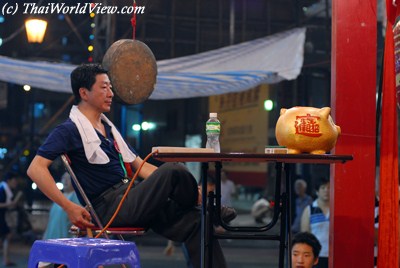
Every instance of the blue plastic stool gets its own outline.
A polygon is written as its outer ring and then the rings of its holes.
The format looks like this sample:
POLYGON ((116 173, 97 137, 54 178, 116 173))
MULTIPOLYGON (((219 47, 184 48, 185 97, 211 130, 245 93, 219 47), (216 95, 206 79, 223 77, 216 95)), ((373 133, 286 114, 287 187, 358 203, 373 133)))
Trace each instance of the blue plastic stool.
POLYGON ((97 267, 100 265, 123 264, 129 264, 133 268, 140 268, 140 261, 138 251, 134 242, 132 242, 117 240, 86 238, 65 238, 61 239, 36 240, 31 248, 29 260, 29 268, 37 268, 40 261, 59 264, 64 264, 69 268, 88 268, 97 267))

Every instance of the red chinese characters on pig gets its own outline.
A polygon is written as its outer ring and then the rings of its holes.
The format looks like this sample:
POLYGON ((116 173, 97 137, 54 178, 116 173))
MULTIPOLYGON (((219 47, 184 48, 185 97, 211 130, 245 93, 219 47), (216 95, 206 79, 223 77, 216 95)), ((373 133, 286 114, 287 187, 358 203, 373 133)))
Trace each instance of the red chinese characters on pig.
POLYGON ((279 118, 276 125, 275 134, 279 145, 287 147, 289 153, 296 154, 300 153, 323 154, 328 152, 335 146, 337 139, 341 132, 340 127, 335 125, 330 114, 331 109, 328 107, 320 108, 322 109, 311 107, 294 107, 289 109, 281 109, 279 118))

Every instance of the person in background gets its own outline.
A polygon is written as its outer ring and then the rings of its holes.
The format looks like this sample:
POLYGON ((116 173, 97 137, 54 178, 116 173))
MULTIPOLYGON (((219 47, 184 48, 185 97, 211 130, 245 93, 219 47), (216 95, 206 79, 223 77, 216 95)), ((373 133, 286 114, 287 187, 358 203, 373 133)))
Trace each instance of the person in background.
POLYGON ((312 204, 305 208, 301 220, 301 232, 310 232, 315 235, 320 242, 322 246, 321 252, 319 257, 318 268, 328 268, 329 246, 329 230, 330 214, 329 210, 330 206, 330 182, 328 178, 322 177, 317 182, 315 187, 316 191, 317 198, 312 204))
MULTIPOLYGON (((237 215, 234 209, 231 208, 232 204, 232 196, 236 193, 236 189, 234 183, 230 180, 229 180, 225 171, 221 169, 221 212, 222 220, 226 223, 230 223, 237 215)), ((215 192, 215 187, 216 179, 210 176, 208 179, 207 188, 207 193, 211 192, 215 192)), ((215 231, 218 233, 224 233, 226 230, 221 226, 214 222, 215 231)), ((215 217, 213 221, 216 221, 215 217)))
POLYGON ((294 234, 299 232, 300 228, 301 218, 305 207, 309 206, 313 201, 311 197, 312 196, 307 195, 306 191, 307 189, 307 184, 305 180, 301 179, 297 179, 294 184, 294 189, 297 196, 295 200, 295 216, 291 229, 293 233, 294 234))
POLYGON ((265 194, 253 204, 251 208, 251 215, 254 219, 256 223, 261 224, 265 224, 264 220, 269 218, 271 217, 272 207, 271 202, 268 201, 267 198, 266 194, 265 194))
POLYGON ((31 244, 38 238, 33 228, 32 224, 30 220, 30 216, 26 208, 27 201, 26 199, 27 195, 26 191, 27 185, 25 178, 18 174, 17 181, 18 179, 18 189, 12 191, 15 192, 21 192, 22 194, 16 206, 13 210, 17 213, 17 217, 16 232, 26 243, 31 244))
MULTIPOLYGON (((175 252, 175 248, 176 250, 175 244, 172 240, 168 240, 167 245, 164 250, 164 254, 167 256, 172 256, 175 252)), ((190 259, 188 255, 187 249, 184 243, 182 243, 181 246, 182 252, 185 258, 186 267, 189 268, 193 268, 193 266, 190 261, 190 259)), ((209 176, 207 180, 207 193, 211 192, 215 192, 215 181, 213 177, 209 176)), ((199 192, 199 198, 200 198, 202 190, 201 181, 202 180, 200 180, 198 188, 199 192)), ((199 199, 199 203, 201 202, 199 199)))
POLYGON ((375 268, 377 264, 378 246, 378 242, 379 224, 379 196, 376 192, 374 203, 374 266, 375 268))
POLYGON ((312 234, 308 232, 298 232, 293 238, 292 243, 291 256, 292 268, 311 268, 318 264, 319 258, 319 254, 321 250, 321 245, 317 238, 312 234))
POLYGON ((18 184, 17 173, 10 172, 5 175, 4 180, 0 184, 0 237, 3 241, 3 266, 8 267, 17 265, 9 259, 9 242, 12 236, 12 233, 6 221, 6 214, 8 209, 12 209, 16 207, 19 201, 22 196, 22 192, 18 192, 17 194, 13 194, 13 190, 17 190, 18 184))
POLYGON ((225 170, 221 170, 221 205, 224 206, 228 206, 228 207, 232 206, 232 198, 236 193, 236 187, 233 181, 229 180, 225 170))
MULTIPOLYGON (((227 224, 231 221, 237 216, 236 211, 224 205, 221 209, 222 220, 224 220, 227 224)), ((174 254, 175 250, 175 244, 172 240, 168 240, 167 245, 164 250, 164 254, 167 256, 171 256, 174 254)), ((215 194, 215 178, 211 176, 208 176, 207 181, 207 197, 210 192, 214 192, 215 194)), ((193 268, 193 266, 191 262, 189 257, 187 248, 183 242, 181 246, 182 251, 185 258, 186 266, 188 268, 193 268)), ((197 202, 201 203, 202 182, 200 179, 198 186, 199 196, 199 201, 197 202)), ((225 229, 218 225, 214 225, 215 229, 216 232, 223 233, 225 232, 225 229)))
MULTIPOLYGON (((69 230, 72 224, 68 218, 67 214, 57 203, 53 203, 50 210, 48 224, 44 233, 43 239, 47 239, 62 238, 71 237, 69 230)), ((64 186, 63 191, 64 196, 69 200, 79 205, 79 201, 73 187, 70 175, 66 172, 61 176, 61 181, 64 186)))

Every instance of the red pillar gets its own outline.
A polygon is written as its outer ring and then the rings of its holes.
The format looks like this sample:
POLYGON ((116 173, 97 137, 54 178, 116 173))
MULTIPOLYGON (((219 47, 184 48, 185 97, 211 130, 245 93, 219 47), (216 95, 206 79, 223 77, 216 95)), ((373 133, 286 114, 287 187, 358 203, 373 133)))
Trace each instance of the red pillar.
POLYGON ((349 267, 373 267, 373 246, 375 167, 375 149, 376 123, 375 117, 376 83, 376 64, 377 37, 376 0, 365 0, 361 1, 347 0, 332 0, 332 61, 331 98, 332 114, 336 124, 341 127, 342 133, 335 148, 335 154, 353 154, 354 160, 343 165, 339 164, 331 167, 331 213, 330 236, 330 267, 338 268, 349 267))

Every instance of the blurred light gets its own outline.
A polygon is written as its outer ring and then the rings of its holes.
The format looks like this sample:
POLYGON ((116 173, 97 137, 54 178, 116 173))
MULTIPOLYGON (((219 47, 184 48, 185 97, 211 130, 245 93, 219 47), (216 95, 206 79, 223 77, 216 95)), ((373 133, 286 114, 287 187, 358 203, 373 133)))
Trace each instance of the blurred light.
POLYGON ((91 23, 91 28, 95 28, 95 23, 91 23))
POLYGON ((65 18, 63 14, 59 14, 58 17, 59 20, 64 20, 65 18))
POLYGON ((66 62, 70 62, 71 60, 71 56, 68 54, 63 54, 62 57, 62 61, 66 62))
POLYGON ((43 110, 44 108, 44 104, 39 102, 37 103, 35 103, 35 108, 40 109, 38 110, 43 110))
POLYGON ((34 118, 39 118, 43 116, 44 116, 44 110, 45 106, 44 103, 39 102, 35 102, 37 103, 34 103, 34 118))
POLYGON ((94 40, 94 35, 92 33, 89 37, 90 40, 94 40))
POLYGON ((93 62, 93 57, 89 57, 88 60, 88 62, 93 62))
POLYGON ((0 38, 0 46, 3 44, 3 40, 4 39, 0 38))
POLYGON ((155 124, 151 122, 147 122, 145 121, 141 124, 141 128, 145 131, 150 130, 155 128, 155 124))
POLYGON ((149 125, 148 122, 143 122, 141 125, 142 129, 145 131, 147 131, 149 129, 149 125))
POLYGON ((25 156, 29 156, 30 155, 30 151, 27 149, 23 151, 23 155, 25 156))
POLYGON ((5 20, 4 16, 0 15, 0 23, 3 23, 5 20))
POLYGON ((31 185, 31 188, 34 190, 38 189, 37 188, 37 184, 33 182, 31 185))
POLYGON ((95 17, 95 13, 93 11, 91 14, 90 12, 90 17, 93 18, 95 17))
POLYGON ((27 92, 31 90, 31 87, 28 85, 24 85, 23 88, 26 92, 27 90, 27 92))
POLYGON ((8 151, 7 148, 0 148, 0 159, 4 159, 6 154, 7 154, 8 151))
POLYGON ((141 128, 140 124, 133 124, 132 126, 132 130, 135 131, 140 131, 141 129, 141 128))
POLYGON ((91 45, 88 46, 88 51, 91 51, 89 52, 93 51, 94 47, 91 45))
POLYGON ((273 101, 271 100, 265 100, 264 103, 264 109, 267 111, 271 111, 273 108, 273 101))
POLYGON ((62 36, 61 42, 63 46, 66 46, 68 42, 68 39, 65 35, 63 38, 62 36))
POLYGON ((29 19, 25 21, 25 25, 28 41, 30 43, 42 43, 46 30, 47 25, 47 21, 39 19, 29 19))
POLYGON ((156 124, 152 122, 149 122, 149 129, 151 130, 156 128, 156 124))
POLYGON ((59 182, 57 182, 56 185, 57 187, 60 191, 63 190, 64 186, 63 183, 59 182))

